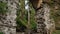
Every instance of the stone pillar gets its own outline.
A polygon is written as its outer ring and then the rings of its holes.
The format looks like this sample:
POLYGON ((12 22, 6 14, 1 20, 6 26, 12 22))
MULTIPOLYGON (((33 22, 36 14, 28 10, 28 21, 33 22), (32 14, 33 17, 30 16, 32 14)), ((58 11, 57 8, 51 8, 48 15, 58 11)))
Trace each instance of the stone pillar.
POLYGON ((44 14, 45 22, 44 22, 46 25, 47 34, 52 34, 52 33, 55 28, 55 24, 53 19, 51 18, 50 17, 50 10, 51 12, 50 8, 51 9, 49 5, 48 4, 44 4, 44 14))
POLYGON ((8 11, 6 15, 4 16, 3 14, 2 17, 3 15, 5 19, 0 18, 3 20, 1 21, 0 22, 1 23, 3 24, 0 25, 1 27, 0 28, 3 33, 6 34, 16 34, 16 25, 17 27, 16 23, 16 19, 17 15, 16 17, 17 8, 18 0, 2 0, 2 1, 7 3, 7 7, 6 8, 8 11), (2 21, 3 21, 3 22, 2 23, 2 21))
POLYGON ((38 34, 46 34, 45 26, 46 28, 46 26, 44 22, 45 22, 44 13, 44 5, 42 5, 42 7, 36 11, 36 15, 35 16, 37 17, 35 17, 37 24, 37 30, 38 34))

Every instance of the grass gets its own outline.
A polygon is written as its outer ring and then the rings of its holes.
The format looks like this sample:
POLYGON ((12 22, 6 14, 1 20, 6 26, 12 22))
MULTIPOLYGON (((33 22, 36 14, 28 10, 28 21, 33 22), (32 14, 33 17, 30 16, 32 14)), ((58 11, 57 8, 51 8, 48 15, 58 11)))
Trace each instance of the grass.
POLYGON ((0 32, 0 34, 3 34, 3 32, 0 32))
POLYGON ((52 34, 60 34, 60 30, 55 30, 57 31, 52 34))

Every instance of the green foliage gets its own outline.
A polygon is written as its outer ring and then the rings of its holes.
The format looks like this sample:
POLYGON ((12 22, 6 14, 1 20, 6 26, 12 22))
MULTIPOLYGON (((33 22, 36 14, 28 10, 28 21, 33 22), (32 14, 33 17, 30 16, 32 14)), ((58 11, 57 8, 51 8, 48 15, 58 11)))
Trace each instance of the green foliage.
POLYGON ((53 34, 60 34, 60 30, 55 30, 57 31, 52 33, 53 34))
POLYGON ((30 21, 30 23, 31 29, 36 30, 36 27, 37 25, 35 21, 35 16, 34 18, 35 14, 35 11, 30 3, 30 10, 31 8, 30 13, 30 18, 31 16, 30 21))
POLYGON ((27 20, 26 19, 26 15, 25 18, 21 19, 20 16, 21 18, 20 14, 21 15, 20 13, 22 12, 18 11, 17 12, 17 16, 16 21, 18 25, 16 26, 26 26, 27 20))
POLYGON ((3 32, 0 32, 0 34, 3 34, 3 32))
POLYGON ((47 4, 52 7, 56 4, 58 3, 54 0, 50 0, 49 3, 47 0, 48 3, 47 4))
POLYGON ((20 2, 21 4, 19 8, 21 9, 18 9, 17 14, 16 22, 17 24, 17 28, 21 28, 25 29, 23 28, 27 26, 27 12, 24 7, 25 7, 24 2, 24 0, 20 0, 20 2))
POLYGON ((6 8, 7 4, 3 2, 0 2, 0 14, 5 14, 7 12, 6 8))
MULTIPOLYGON (((22 0, 20 0, 20 4, 21 4, 19 8, 21 9, 18 9, 17 13, 16 24, 17 22, 17 27, 19 27, 19 28, 24 26, 27 27, 28 25, 28 12, 29 11, 25 10, 24 6, 25 8, 24 1, 22 0)), ((34 30, 35 28, 36 30, 36 25, 34 17, 35 16, 35 12, 33 8, 31 7, 33 6, 30 6, 31 10, 30 11, 30 18, 31 16, 30 21, 30 28, 34 30)))
POLYGON ((51 17, 56 21, 54 22, 58 22, 60 19, 60 10, 55 11, 53 10, 49 13, 51 13, 51 17))
POLYGON ((56 27, 60 27, 60 10, 55 11, 57 10, 53 11, 51 11, 51 18, 53 18, 55 22, 56 27))

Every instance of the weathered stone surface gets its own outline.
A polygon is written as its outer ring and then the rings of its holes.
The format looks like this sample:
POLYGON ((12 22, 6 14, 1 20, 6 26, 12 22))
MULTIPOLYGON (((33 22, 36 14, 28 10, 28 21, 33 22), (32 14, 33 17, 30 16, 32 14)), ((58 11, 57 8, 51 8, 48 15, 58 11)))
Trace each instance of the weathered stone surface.
POLYGON ((55 25, 54 20, 50 19, 50 11, 51 7, 50 9, 49 5, 45 4, 44 7, 44 14, 45 22, 44 22, 46 26, 47 34, 52 34, 51 30, 52 32, 55 28, 55 25))
POLYGON ((45 31, 45 26, 46 28, 44 21, 45 23, 44 12, 44 7, 43 9, 44 5, 43 7, 36 11, 36 15, 35 16, 37 24, 37 30, 38 34, 46 34, 45 31))
POLYGON ((48 4, 43 4, 42 8, 40 8, 40 9, 36 11, 36 15, 35 19, 36 17, 37 27, 37 32, 39 32, 41 34, 51 34, 54 28, 55 28, 55 24, 53 20, 51 19, 50 18, 50 8, 48 4))
POLYGON ((18 0, 0 0, 7 3, 7 7, 8 13, 7 11, 6 15, 0 15, 0 31, 1 31, 5 34, 16 34, 16 25, 17 27, 16 22, 16 16, 17 18, 16 13, 17 9, 17 5, 18 3, 19 5, 18 0))

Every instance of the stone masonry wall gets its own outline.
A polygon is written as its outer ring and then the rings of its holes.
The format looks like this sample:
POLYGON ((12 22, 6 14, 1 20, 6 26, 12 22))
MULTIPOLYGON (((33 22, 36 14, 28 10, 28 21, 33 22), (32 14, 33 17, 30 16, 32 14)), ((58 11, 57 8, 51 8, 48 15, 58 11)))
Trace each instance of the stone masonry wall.
POLYGON ((0 31, 1 31, 5 34, 16 34, 16 25, 17 27, 16 22, 16 16, 17 18, 16 13, 17 9, 17 5, 19 1, 17 0, 0 0, 0 1, 5 2, 7 3, 7 7, 6 8, 8 11, 6 15, 2 15, 3 18, 1 18, 0 25, 0 31), (3 19, 4 18, 6 19, 3 19))

